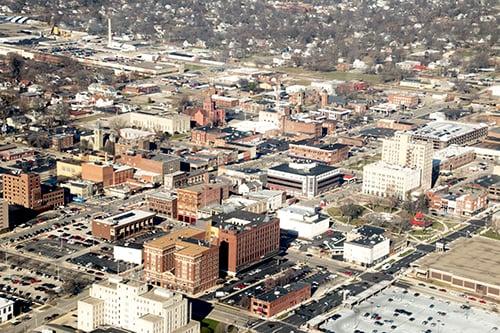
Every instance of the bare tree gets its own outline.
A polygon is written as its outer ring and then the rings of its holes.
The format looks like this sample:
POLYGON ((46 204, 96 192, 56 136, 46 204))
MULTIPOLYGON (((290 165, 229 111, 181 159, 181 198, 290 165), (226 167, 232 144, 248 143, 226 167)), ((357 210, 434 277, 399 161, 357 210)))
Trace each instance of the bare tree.
POLYGON ((128 122, 124 119, 120 117, 116 117, 109 121, 109 125, 112 131, 116 134, 118 138, 121 137, 120 130, 127 127, 128 126, 128 122))

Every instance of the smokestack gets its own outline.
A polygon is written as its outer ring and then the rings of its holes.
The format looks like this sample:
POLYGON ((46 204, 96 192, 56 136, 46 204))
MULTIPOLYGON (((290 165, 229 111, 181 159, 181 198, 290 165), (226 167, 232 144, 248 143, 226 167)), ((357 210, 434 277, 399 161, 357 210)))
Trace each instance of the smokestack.
POLYGON ((110 47, 112 43, 112 34, 111 19, 112 18, 108 17, 108 47, 110 47))

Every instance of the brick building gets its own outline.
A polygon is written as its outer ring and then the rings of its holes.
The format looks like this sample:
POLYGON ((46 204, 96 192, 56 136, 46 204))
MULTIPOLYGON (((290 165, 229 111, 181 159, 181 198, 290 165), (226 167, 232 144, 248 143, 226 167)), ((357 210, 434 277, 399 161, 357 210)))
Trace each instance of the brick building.
POLYGON ((132 210, 129 211, 110 216, 95 218, 92 222, 91 229, 92 227, 92 236, 110 241, 114 241, 127 238, 137 234, 153 226, 154 218, 156 214, 140 210, 132 210))
POLYGON ((280 231, 279 220, 266 215, 253 213, 246 211, 239 210, 229 214, 215 215, 212 219, 212 228, 211 233, 212 237, 216 238, 220 249, 220 270, 233 275, 244 269, 278 253, 279 249, 280 231))
POLYGON ((154 193, 148 194, 146 198, 148 209, 157 213, 168 216, 170 218, 177 219, 177 198, 169 193, 159 191, 154 193))
POLYGON ((407 122, 402 120, 386 119, 379 119, 376 124, 377 129, 378 128, 382 128, 393 129, 397 131, 407 131, 415 129, 417 127, 415 123, 407 122))
MULTIPOLYGON (((191 121, 195 123, 197 127, 198 126, 208 126, 206 125, 216 126, 225 124, 225 109, 216 107, 216 103, 213 98, 213 97, 217 92, 214 87, 211 87, 206 90, 204 94, 203 107, 201 108, 194 108, 186 109, 185 112, 191 117, 191 121)), ((219 99, 220 103, 222 101, 219 99)))
POLYGON ((133 168, 142 170, 147 172, 157 174, 162 180, 165 175, 171 173, 176 172, 180 170, 180 157, 161 153, 155 154, 147 152, 135 152, 131 154, 125 154, 120 157, 119 162, 133 168))
POLYGON ((207 170, 196 170, 189 172, 179 171, 172 173, 166 174, 164 178, 164 185, 166 189, 170 190, 201 184, 207 184, 209 181, 209 174, 207 170))
POLYGON ((60 151, 73 147, 74 143, 74 138, 72 134, 58 134, 52 136, 51 145, 54 150, 60 151))
POLYGON ((394 93, 388 95, 388 99, 389 103, 393 104, 400 105, 411 108, 413 108, 417 106, 419 102, 419 98, 416 94, 394 93))
POLYGON ((346 145, 340 144, 315 144, 300 143, 296 144, 289 144, 289 156, 294 157, 312 160, 324 163, 330 165, 335 164, 347 159, 350 148, 346 145))
POLYGON ((465 193, 450 193, 447 186, 442 186, 427 192, 427 197, 429 200, 429 208, 433 210, 448 214, 451 214, 459 216, 471 216, 486 208, 487 207, 488 193, 483 190, 476 190, 470 189, 465 191, 465 193))
POLYGON ((473 147, 463 147, 455 145, 452 145, 442 149, 434 152, 433 157, 433 166, 438 172, 443 171, 451 171, 461 167, 470 163, 474 161, 476 157, 476 154, 473 147))
POLYGON ((192 294, 197 294, 215 286, 219 277, 219 254, 218 247, 207 241, 205 231, 192 228, 188 228, 179 230, 145 243, 144 246, 144 275, 146 280, 150 283, 164 287, 183 291, 192 294))
POLYGON ((300 134, 304 134, 309 135, 312 137, 321 137, 322 131, 322 121, 316 121, 308 119, 309 120, 290 119, 284 118, 283 123, 283 133, 300 134))
POLYGON ((367 143, 366 138, 361 136, 357 137, 351 137, 343 136, 339 136, 337 140, 338 143, 347 145, 349 146, 362 147, 367 143))
POLYGON ((82 164, 82 174, 81 176, 83 180, 87 180, 103 184, 103 187, 107 187, 125 183, 128 179, 132 179, 134 174, 134 169, 128 166, 116 166, 109 164, 104 164, 97 162, 87 163, 82 164))
POLYGON ((229 134, 226 133, 217 128, 215 128, 204 126, 206 127, 201 127, 192 129, 191 134, 191 143, 206 146, 215 144, 219 140, 223 138, 229 134))
POLYGON ((35 153, 34 149, 28 148, 14 148, 12 149, 8 149, 0 151, 0 158, 4 161, 11 161, 26 158, 30 158, 34 157, 35 153))
POLYGON ((212 204, 219 204, 229 196, 229 189, 227 185, 221 184, 201 184, 199 185, 195 185, 177 190, 177 211, 177 220, 190 223, 195 223, 198 217, 198 210, 212 204))
POLYGON ((308 283, 298 282, 282 287, 276 287, 275 289, 251 298, 250 303, 250 311, 254 314, 268 318, 272 317, 301 303, 305 301, 311 297, 311 287, 308 283))
POLYGON ((11 205, 18 205, 29 209, 38 210, 43 210, 50 209, 64 205, 64 190, 60 188, 55 188, 41 184, 40 176, 36 174, 23 173, 18 175, 8 174, 3 174, 3 199, 11 205))

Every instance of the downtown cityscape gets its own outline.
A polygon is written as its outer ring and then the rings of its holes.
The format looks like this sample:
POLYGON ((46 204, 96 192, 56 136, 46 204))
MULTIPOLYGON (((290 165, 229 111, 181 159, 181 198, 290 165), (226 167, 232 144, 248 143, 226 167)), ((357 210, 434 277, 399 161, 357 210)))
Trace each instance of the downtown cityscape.
POLYGON ((500 332, 500 61, 498 37, 499 4, 495 1, 311 0, 222 0, 206 1, 140 0, 46 1, 4 0, 0 5, 0 333, 226 333, 473 333, 500 332))

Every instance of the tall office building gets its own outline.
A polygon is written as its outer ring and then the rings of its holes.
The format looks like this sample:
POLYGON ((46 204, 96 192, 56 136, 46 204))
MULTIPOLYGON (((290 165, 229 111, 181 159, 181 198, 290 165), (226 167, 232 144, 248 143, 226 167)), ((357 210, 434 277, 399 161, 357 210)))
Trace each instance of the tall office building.
POLYGON ((416 142, 412 140, 411 134, 402 132, 397 132, 393 139, 386 139, 383 141, 382 152, 382 161, 390 164, 408 168, 420 170, 420 188, 423 190, 429 190, 432 186, 432 172, 433 150, 432 144, 424 142, 416 142))
POLYGON ((102 326, 110 326, 125 329, 133 332, 150 333, 196 333, 200 332, 199 322, 191 321, 188 300, 180 294, 161 288, 152 288, 145 283, 117 278, 109 278, 109 280, 94 283, 90 289, 90 296, 78 301, 78 329, 85 332, 90 332, 102 326))
POLYGON ((40 176, 38 174, 30 173, 23 173, 18 175, 14 174, 3 174, 3 190, 4 200, 9 204, 22 206, 29 209, 38 210, 50 209, 54 207, 63 206, 64 204, 64 190, 60 188, 54 188, 41 184, 40 176))

